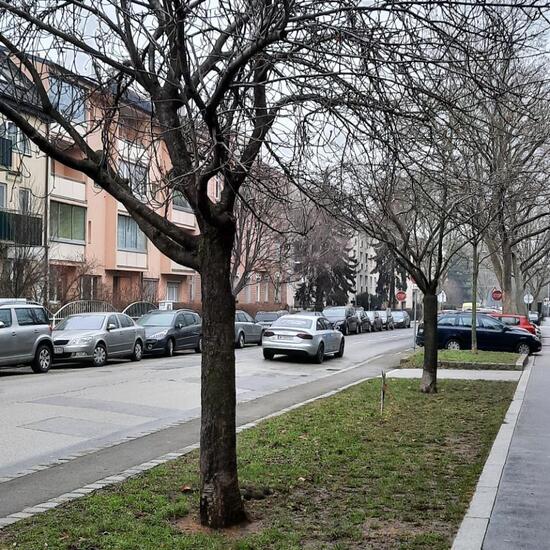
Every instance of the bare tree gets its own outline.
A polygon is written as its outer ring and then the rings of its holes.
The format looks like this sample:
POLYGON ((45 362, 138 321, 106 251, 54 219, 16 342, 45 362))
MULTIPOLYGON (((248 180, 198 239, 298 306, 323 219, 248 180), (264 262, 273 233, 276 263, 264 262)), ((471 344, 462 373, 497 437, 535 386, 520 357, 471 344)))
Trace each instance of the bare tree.
MULTIPOLYGON (((263 148, 279 163, 289 180, 303 185, 314 164, 331 163, 350 137, 364 142, 366 134, 394 131, 394 116, 411 120, 410 96, 434 96, 439 86, 425 74, 434 66, 445 72, 447 51, 460 47, 466 34, 480 32, 475 23, 480 12, 494 8, 463 2, 365 4, 352 1, 317 0, 307 3, 293 1, 210 3, 199 1, 136 1, 83 3, 77 0, 32 2, 0 0, 0 43, 10 51, 33 80, 44 111, 57 130, 49 136, 36 131, 12 105, 0 100, 0 112, 19 126, 48 156, 84 174, 122 203, 154 245, 173 260, 201 272, 204 343, 201 382, 201 521, 218 528, 241 521, 245 516, 237 478, 235 422, 234 299, 231 284, 231 256, 236 232, 234 210, 244 185, 263 148), (121 134, 145 148, 151 167, 151 182, 122 163, 116 138, 121 134), (159 208, 183 196, 195 214, 201 234, 194 235, 173 224, 159 208), (207 189, 216 176, 224 184, 219 200, 212 200, 207 189), (90 78, 75 77, 78 68, 88 68, 90 78), (66 93, 71 85, 79 90, 71 96, 66 93), (75 124, 85 110, 85 124, 75 124), (61 131, 65 140, 53 139, 61 131)), ((386 239, 425 290, 430 319, 435 309, 435 290, 449 250, 454 250, 446 215, 427 218, 428 202, 399 175, 386 174, 383 181, 396 191, 413 191, 413 197, 404 199, 407 223, 419 222, 424 229, 404 247, 391 238, 386 239)), ((423 389, 435 391, 435 365, 433 325, 426 325, 427 365, 423 389)), ((403 231, 397 205, 381 210, 397 231, 403 231)), ((444 186, 436 185, 432 202, 453 201, 444 186)), ((276 195, 276 185, 268 188, 276 195)))

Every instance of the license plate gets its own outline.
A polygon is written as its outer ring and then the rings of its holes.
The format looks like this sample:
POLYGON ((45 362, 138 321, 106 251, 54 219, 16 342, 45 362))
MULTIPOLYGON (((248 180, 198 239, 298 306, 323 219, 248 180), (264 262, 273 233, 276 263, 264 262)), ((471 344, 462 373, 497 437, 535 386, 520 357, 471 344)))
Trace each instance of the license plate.
POLYGON ((292 339, 292 336, 282 335, 278 335, 277 339, 280 340, 288 340, 292 339))
POLYGON ((63 347, 56 346, 55 348, 54 346, 54 354, 63 354, 64 350, 63 351, 63 347))

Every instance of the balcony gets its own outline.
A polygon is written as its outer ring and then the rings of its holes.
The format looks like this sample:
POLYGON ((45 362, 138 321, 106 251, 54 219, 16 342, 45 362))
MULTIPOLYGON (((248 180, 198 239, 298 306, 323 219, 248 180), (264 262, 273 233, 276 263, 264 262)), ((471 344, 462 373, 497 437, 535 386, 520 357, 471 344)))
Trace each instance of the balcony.
POLYGON ((8 169, 12 169, 12 141, 6 138, 0 137, 0 167, 8 169))
POLYGON ((42 245, 42 239, 43 221, 41 216, 30 214, 23 214, 12 210, 0 209, 0 241, 7 241, 16 244, 38 246, 42 245))

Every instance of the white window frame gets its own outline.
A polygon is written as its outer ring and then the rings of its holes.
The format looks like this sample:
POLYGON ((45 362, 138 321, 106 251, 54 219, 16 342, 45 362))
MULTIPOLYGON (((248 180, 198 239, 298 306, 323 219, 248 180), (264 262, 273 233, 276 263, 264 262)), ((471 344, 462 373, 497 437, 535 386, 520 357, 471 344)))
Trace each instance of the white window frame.
POLYGON ((126 216, 122 214, 118 214, 117 221, 117 250, 122 251, 126 251, 142 253, 147 253, 147 239, 144 233, 140 229, 138 224, 130 216, 126 216), (128 240, 125 235, 124 238, 124 242, 122 246, 119 240, 120 236, 120 226, 122 217, 127 221, 124 222, 125 226, 124 229, 126 235, 127 230, 128 232, 128 224, 135 226, 136 230, 136 247, 127 246, 128 240), (143 237, 143 246, 140 246, 140 237, 139 239, 140 232, 143 237))
POLYGON ((166 297, 166 301, 177 302, 179 302, 180 299, 181 283, 176 281, 168 281, 166 285, 166 289, 165 293, 166 297), (171 297, 171 290, 175 290, 174 289, 176 290, 176 298, 171 297))
POLYGON ((0 208, 5 209, 7 205, 7 185, 4 183, 0 183, 0 188, 2 191, 2 193, 0 193, 0 208))

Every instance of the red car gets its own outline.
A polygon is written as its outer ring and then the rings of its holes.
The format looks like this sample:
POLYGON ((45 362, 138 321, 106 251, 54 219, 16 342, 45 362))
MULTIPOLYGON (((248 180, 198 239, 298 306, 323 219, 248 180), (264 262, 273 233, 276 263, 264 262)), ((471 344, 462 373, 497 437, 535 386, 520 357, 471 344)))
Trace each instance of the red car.
POLYGON ((505 324, 509 326, 526 329, 532 334, 536 335, 536 327, 529 321, 528 317, 524 315, 514 314, 490 313, 491 316, 498 319, 505 324))

